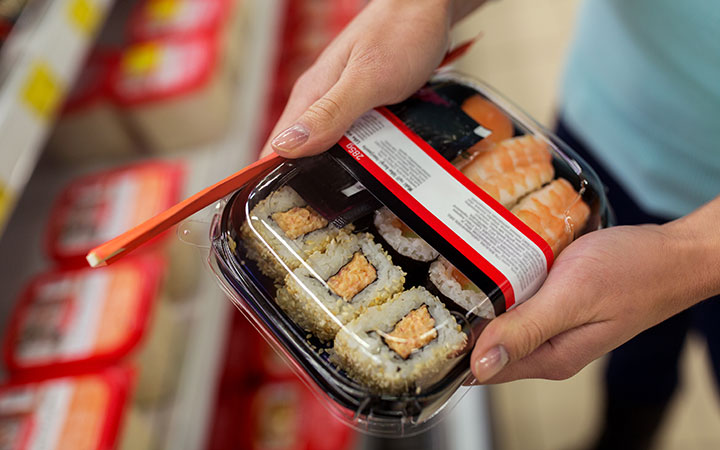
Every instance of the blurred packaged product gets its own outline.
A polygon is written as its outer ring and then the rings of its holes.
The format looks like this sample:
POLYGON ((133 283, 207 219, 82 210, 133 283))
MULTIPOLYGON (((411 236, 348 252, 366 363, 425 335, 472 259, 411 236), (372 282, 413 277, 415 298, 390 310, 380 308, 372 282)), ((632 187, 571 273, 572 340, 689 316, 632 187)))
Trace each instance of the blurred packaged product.
POLYGON ((84 162, 90 159, 125 156, 139 155, 139 147, 117 109, 110 94, 111 78, 117 71, 120 59, 120 51, 108 50, 95 50, 89 57, 67 100, 48 142, 48 151, 62 159, 75 162, 84 162))
POLYGON ((221 55, 222 59, 227 61, 230 67, 237 68, 242 55, 243 37, 246 31, 244 9, 247 2, 240 0, 141 0, 136 3, 128 23, 128 36, 132 42, 141 42, 150 40, 200 34, 217 33, 220 37, 221 55))
MULTIPOLYGON (((46 245, 49 255, 63 267, 87 267, 85 255, 93 248, 175 204, 180 200, 185 169, 181 163, 150 161, 97 172, 77 178, 64 188, 56 199, 48 222, 46 245)), ((160 249, 165 252, 169 265, 166 286, 170 299, 185 299, 196 287, 201 264, 193 248, 177 239, 172 231, 159 236, 146 246, 150 249, 160 249)))
POLYGON ((178 321, 173 312, 159 297, 164 267, 162 258, 151 255, 144 255, 100 269, 59 269, 39 275, 27 285, 14 309, 4 342, 4 355, 8 369, 15 377, 34 378, 50 375, 69 375, 102 368, 122 362, 131 362, 138 367, 138 379, 134 397, 138 405, 151 406, 163 400, 174 388, 181 364, 182 336, 178 321))
POLYGON ((132 43, 124 52, 117 75, 113 80, 113 94, 124 115, 150 152, 167 153, 205 144, 221 136, 227 128, 235 83, 232 71, 222 59, 220 53, 220 35, 216 33, 198 33, 190 35, 170 37, 132 43))
POLYGON ((149 450, 153 448, 153 437, 150 425, 130 403, 133 386, 133 372, 127 368, 113 368, 102 371, 66 377, 49 376, 29 381, 12 381, 0 386, 0 448, 11 450, 37 449, 50 450, 56 449, 97 450, 114 448, 122 450, 149 450))
POLYGON ((264 340, 262 336, 250 327, 246 331, 245 342, 248 343, 251 350, 250 362, 249 367, 255 372, 264 380, 268 381, 272 380, 276 381, 281 380, 296 379, 296 375, 289 360, 280 354, 264 340))
POLYGON ((340 450, 352 448, 355 433, 336 419, 332 417, 328 411, 299 380, 265 383, 248 398, 246 423, 250 427, 243 433, 245 441, 238 447, 259 450, 274 449, 281 450, 340 450))
POLYGON ((254 386, 238 386, 241 390, 228 390, 223 397, 218 399, 215 415, 212 420, 213 428, 207 448, 211 450, 223 450, 229 448, 252 450, 349 450, 355 447, 357 433, 337 420, 309 390, 297 378, 284 381, 273 381, 254 386))

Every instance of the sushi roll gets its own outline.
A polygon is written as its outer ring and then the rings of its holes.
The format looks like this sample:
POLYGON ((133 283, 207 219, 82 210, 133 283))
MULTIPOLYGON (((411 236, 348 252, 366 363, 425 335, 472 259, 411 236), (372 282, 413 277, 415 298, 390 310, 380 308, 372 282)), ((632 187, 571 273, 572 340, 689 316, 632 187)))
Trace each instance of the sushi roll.
POLYGON ((261 201, 251 210, 247 221, 241 226, 241 235, 250 258, 256 261, 262 272, 278 281, 282 280, 288 272, 300 266, 305 259, 314 252, 321 251, 338 235, 351 232, 352 225, 339 229, 331 224, 310 207, 292 188, 286 186, 277 190, 261 201))
POLYGON ((384 302, 402 289, 405 281, 405 274, 402 269, 394 265, 390 257, 379 244, 374 242, 370 233, 339 236, 329 244, 324 252, 316 252, 307 259, 306 263, 286 276, 285 285, 277 291, 276 302, 297 324, 320 339, 326 341, 332 340, 341 327, 355 318, 367 308, 384 302))
POLYGON ((493 305, 487 294, 473 283, 444 258, 441 257, 430 266, 429 275, 429 279, 434 287, 439 293, 467 311, 481 317, 491 319, 495 317, 495 313, 493 305))
POLYGON ((397 295, 385 304, 370 308, 359 317, 348 324, 337 334, 334 344, 334 361, 353 378, 379 394, 400 394, 406 392, 419 392, 439 379, 453 367, 452 360, 458 357, 466 347, 468 338, 454 318, 441 302, 424 288, 416 287, 397 295))
POLYGON ((413 231, 387 208, 383 207, 375 212, 374 219, 375 228, 379 236, 392 250, 391 254, 394 260, 403 267, 408 269, 411 273, 414 271, 422 273, 427 273, 427 263, 436 259, 440 255, 437 251, 413 231))

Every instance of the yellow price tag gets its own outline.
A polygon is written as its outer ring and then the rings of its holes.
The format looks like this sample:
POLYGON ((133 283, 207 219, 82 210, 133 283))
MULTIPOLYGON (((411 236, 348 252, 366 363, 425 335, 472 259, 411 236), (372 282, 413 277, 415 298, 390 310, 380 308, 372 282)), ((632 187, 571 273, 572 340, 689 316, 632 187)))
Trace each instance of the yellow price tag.
POLYGON ((153 20, 164 21, 171 19, 176 15, 179 8, 179 1, 175 0, 150 0, 147 4, 147 9, 149 17, 153 20))
POLYGON ((70 22, 79 30, 89 35, 93 35, 100 21, 100 14, 96 5, 90 0, 70 0, 69 9, 70 22))
POLYGON ((9 214, 12 203, 12 196, 9 190, 5 186, 0 183, 0 231, 3 227, 3 225, 9 217, 8 218, 9 214))
POLYGON ((123 60, 123 66, 125 71, 134 76, 142 76, 148 74, 157 66, 160 56, 160 50, 157 44, 150 42, 147 43, 137 44, 129 48, 124 55, 123 60))
POLYGON ((59 81, 48 64, 44 62, 37 62, 31 66, 29 74, 21 93, 23 102, 35 113, 43 119, 50 119, 59 105, 62 89, 59 81))

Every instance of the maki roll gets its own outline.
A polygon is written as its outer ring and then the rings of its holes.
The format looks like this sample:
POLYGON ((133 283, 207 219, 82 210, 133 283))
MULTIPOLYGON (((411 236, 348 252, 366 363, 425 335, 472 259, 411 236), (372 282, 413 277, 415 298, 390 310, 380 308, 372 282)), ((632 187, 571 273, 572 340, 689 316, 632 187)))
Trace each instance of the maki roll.
POLYGON ((370 233, 343 235, 330 242, 324 252, 316 252, 307 259, 306 263, 285 277, 285 286, 277 290, 276 303, 300 326, 322 340, 331 340, 342 326, 355 318, 367 308, 384 302, 402 289, 405 281, 405 274, 402 269, 394 265, 390 257, 379 244, 374 242, 370 233))
POLYGON ((337 334, 334 344, 334 359, 351 377, 364 384, 374 392, 385 394, 399 394, 412 391, 418 392, 439 379, 452 367, 451 360, 459 356, 465 348, 468 338, 454 318, 441 302, 424 288, 417 287, 398 294, 391 300, 381 305, 370 308, 359 317, 348 324, 337 334))
POLYGON ((374 220, 375 228, 382 239, 397 253, 400 258, 394 258, 404 267, 408 267, 417 266, 417 263, 427 263, 438 257, 439 253, 413 231, 401 220, 387 208, 381 208, 376 211, 374 220))
POLYGON ((481 317, 491 319, 495 317, 495 311, 492 303, 487 295, 444 258, 441 257, 430 266, 429 275, 429 279, 432 284, 439 293, 467 311, 481 317))
POLYGON ((285 186, 275 191, 261 201, 250 211, 248 219, 241 227, 240 231, 249 257, 257 262, 258 266, 262 272, 278 281, 283 279, 288 272, 300 266, 305 259, 314 252, 323 250, 337 236, 351 231, 352 225, 339 229, 331 224, 310 207, 292 188, 285 186))

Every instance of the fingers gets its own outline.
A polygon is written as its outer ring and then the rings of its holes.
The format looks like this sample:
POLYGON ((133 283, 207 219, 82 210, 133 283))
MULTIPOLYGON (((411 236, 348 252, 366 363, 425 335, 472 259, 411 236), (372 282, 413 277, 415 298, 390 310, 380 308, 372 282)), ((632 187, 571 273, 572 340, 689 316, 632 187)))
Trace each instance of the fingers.
POLYGON ((584 367, 611 349, 607 345, 607 323, 590 323, 564 332, 548 340, 527 356, 509 364, 493 377, 484 381, 485 384, 503 383, 520 379, 539 378, 553 380, 563 380, 569 378, 577 373, 584 367))
POLYGON ((335 144, 358 117, 379 104, 379 98, 373 91, 366 77, 356 75, 350 70, 345 70, 337 82, 324 94, 318 98, 307 107, 292 124, 276 135, 271 142, 272 148, 282 156, 293 158, 312 155, 323 152, 335 144))
POLYGON ((260 157, 266 156, 274 151, 271 143, 273 138, 292 125, 301 114, 331 88, 338 80, 342 72, 344 65, 330 58, 325 58, 330 61, 320 61, 309 68, 295 83, 286 105, 281 115, 273 129, 268 140, 263 147, 261 152, 260 157))
POLYGON ((512 310, 491 321, 481 334, 476 343, 472 357, 472 371, 479 382, 486 382, 492 379, 506 367, 521 360, 531 354, 552 338, 573 327, 577 324, 574 310, 566 306, 561 307, 551 296, 550 289, 541 289, 533 298, 512 310))

